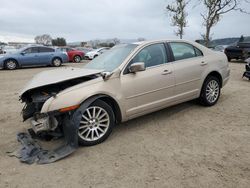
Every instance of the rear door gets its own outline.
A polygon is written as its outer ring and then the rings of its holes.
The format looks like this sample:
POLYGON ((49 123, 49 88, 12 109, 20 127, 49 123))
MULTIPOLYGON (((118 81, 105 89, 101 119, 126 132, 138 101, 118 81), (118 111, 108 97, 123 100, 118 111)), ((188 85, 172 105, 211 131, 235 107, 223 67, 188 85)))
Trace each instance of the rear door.
POLYGON ((122 92, 125 96, 126 111, 127 115, 131 118, 138 115, 153 111, 158 108, 166 106, 173 95, 174 87, 174 79, 173 68, 172 63, 168 62, 168 57, 166 53, 166 49, 164 43, 159 43, 155 44, 152 44, 143 48, 132 60, 127 67, 128 68, 132 64, 138 62, 144 62, 147 70, 135 73, 130 73, 125 70, 124 74, 121 76, 121 80, 122 92))
POLYGON ((172 50, 172 54, 174 59, 173 64, 174 69, 175 73, 175 96, 177 100, 183 100, 194 97, 198 97, 200 89, 200 85, 203 71, 204 71, 207 64, 207 63, 204 59, 202 51, 190 44, 183 42, 169 42, 170 49, 172 50))
POLYGON ((53 48, 45 47, 39 47, 39 55, 38 53, 39 60, 38 64, 41 65, 47 65, 51 64, 52 59, 54 55, 55 50, 53 48))

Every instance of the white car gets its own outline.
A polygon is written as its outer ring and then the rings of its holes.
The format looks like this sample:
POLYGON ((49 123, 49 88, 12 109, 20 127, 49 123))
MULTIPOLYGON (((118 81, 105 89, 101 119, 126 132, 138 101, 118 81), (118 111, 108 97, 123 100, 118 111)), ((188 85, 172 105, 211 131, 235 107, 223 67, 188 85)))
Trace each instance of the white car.
POLYGON ((97 49, 86 53, 85 56, 86 59, 90 59, 91 60, 95 58, 106 51, 110 49, 106 47, 101 47, 103 48, 99 48, 97 49))

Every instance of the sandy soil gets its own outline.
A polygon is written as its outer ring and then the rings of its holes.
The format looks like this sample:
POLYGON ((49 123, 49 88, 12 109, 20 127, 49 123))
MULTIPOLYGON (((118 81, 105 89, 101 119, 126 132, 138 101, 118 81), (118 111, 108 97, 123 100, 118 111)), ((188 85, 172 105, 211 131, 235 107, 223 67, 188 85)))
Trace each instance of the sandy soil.
MULTIPOLYGON (((22 106, 18 100, 18 92, 29 79, 38 72, 52 68, 32 68, 13 71, 0 71, 0 107, 0 187, 122 187, 217 187, 249 187, 250 180, 250 82, 241 79, 245 64, 231 63, 231 80, 222 91, 221 98, 216 106, 208 108, 200 106, 193 102, 184 103, 122 124, 116 127, 107 141, 102 144, 92 147, 83 147, 79 149, 72 155, 65 159, 49 165, 29 165, 20 163, 17 159, 8 157, 5 152, 17 146, 16 133, 23 130, 28 123, 23 123, 20 114, 22 106)), ((46 144, 53 146, 53 142, 46 144)))

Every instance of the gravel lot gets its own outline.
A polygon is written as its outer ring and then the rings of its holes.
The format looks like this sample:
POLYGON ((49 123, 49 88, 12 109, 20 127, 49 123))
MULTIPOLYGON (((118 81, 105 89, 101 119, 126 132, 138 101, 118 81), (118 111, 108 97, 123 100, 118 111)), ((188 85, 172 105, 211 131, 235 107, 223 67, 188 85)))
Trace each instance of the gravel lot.
MULTIPOLYGON (((198 105, 194 102, 184 103, 122 124, 116 127, 110 137, 102 144, 92 147, 83 147, 79 149, 72 155, 65 159, 49 165, 29 165, 20 163, 17 159, 8 157, 5 152, 11 150, 18 145, 16 141, 16 133, 25 129, 29 122, 23 123, 20 114, 22 106, 18 100, 18 93, 25 83, 33 77, 36 73, 53 68, 29 68, 12 71, 0 71, 0 107, 0 187, 122 187, 217 187, 249 187, 250 179, 250 82, 241 79, 245 64, 231 63, 231 79, 222 92, 221 98, 215 107, 206 108, 198 105)), ((51 147, 56 143, 46 142, 46 146, 51 147)), ((64 66, 82 66, 82 64, 68 64, 64 66)))

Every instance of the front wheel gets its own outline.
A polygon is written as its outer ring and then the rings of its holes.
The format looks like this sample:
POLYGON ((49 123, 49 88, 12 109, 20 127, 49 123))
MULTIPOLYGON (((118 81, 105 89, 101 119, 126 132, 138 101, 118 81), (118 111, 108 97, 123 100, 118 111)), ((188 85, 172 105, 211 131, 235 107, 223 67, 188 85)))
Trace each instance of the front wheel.
POLYGON ((5 68, 9 70, 13 70, 17 68, 18 66, 17 62, 14 60, 7 60, 5 63, 5 68))
POLYGON ((201 104, 205 106, 212 106, 216 104, 220 96, 220 82, 218 78, 213 76, 209 76, 205 81, 202 87, 201 94, 199 99, 201 104))
POLYGON ((52 64, 54 67, 58 67, 61 66, 62 62, 63 61, 59 58, 55 58, 52 60, 52 64))
POLYGON ((81 120, 80 122, 78 134, 79 144, 86 146, 90 146, 98 144, 104 141, 110 134, 115 124, 115 118, 114 113, 111 107, 106 103, 100 100, 97 100, 86 109, 82 114, 81 120))

